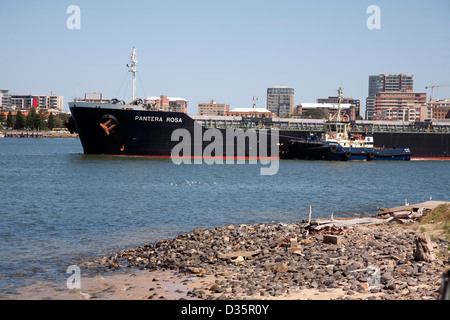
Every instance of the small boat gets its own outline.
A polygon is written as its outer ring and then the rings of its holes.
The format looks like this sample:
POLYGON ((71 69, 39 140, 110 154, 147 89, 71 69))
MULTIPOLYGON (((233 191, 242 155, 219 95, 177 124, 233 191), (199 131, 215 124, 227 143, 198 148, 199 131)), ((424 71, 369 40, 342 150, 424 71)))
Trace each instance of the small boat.
POLYGON ((366 128, 365 132, 352 131, 351 125, 348 115, 341 115, 342 88, 339 88, 339 103, 337 113, 331 116, 324 124, 325 131, 321 136, 311 133, 304 138, 293 139, 289 141, 289 153, 293 158, 309 160, 336 160, 340 161, 363 160, 369 161, 374 160, 410 160, 411 156, 410 149, 405 147, 393 148, 378 148, 374 147, 373 133, 368 133, 366 128))

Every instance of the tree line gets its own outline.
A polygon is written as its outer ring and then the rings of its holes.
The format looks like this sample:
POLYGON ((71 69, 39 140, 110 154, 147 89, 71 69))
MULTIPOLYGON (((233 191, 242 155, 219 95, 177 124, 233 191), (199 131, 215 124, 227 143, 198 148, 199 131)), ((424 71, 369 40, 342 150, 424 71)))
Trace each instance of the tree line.
POLYGON ((42 131, 51 130, 55 128, 65 127, 65 123, 67 123, 69 116, 68 114, 56 114, 50 113, 47 115, 42 109, 37 112, 35 108, 31 108, 27 116, 19 110, 14 116, 10 110, 5 118, 5 113, 0 113, 0 129, 25 130, 35 130, 42 131))

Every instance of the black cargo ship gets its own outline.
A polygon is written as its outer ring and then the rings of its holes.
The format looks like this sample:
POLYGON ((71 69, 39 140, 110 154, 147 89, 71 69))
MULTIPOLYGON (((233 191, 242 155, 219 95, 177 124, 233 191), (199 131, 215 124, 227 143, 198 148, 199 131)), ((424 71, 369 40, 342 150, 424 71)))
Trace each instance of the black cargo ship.
MULTIPOLYGON (((69 103, 72 116, 69 120, 68 127, 70 131, 78 133, 84 150, 84 154, 97 154, 158 157, 173 157, 172 151, 182 142, 191 146, 178 152, 175 156, 196 158, 202 157, 208 149, 214 142, 218 143, 217 138, 209 140, 205 138, 205 132, 209 129, 201 125, 185 113, 144 110, 141 105, 105 104, 95 104, 83 102, 73 102, 69 103), (184 137, 179 137, 176 133, 176 129, 183 129, 188 135, 191 141, 184 141, 184 137)), ((216 130, 216 135, 220 135, 222 139, 221 143, 213 152, 207 154, 216 157, 230 157, 234 159, 258 159, 262 157, 279 158, 278 147, 277 154, 271 154, 271 150, 283 143, 273 138, 276 131, 278 137, 279 130, 240 130, 245 139, 240 139, 239 135, 230 140, 226 137, 230 135, 230 128, 226 129, 221 128, 216 130)), ((296 137, 296 134, 284 138, 284 141, 296 137)), ((231 129, 238 134, 238 130, 231 129)))
MULTIPOLYGON (((146 104, 140 99, 135 98, 136 53, 133 48, 129 67, 133 75, 133 101, 129 105, 116 99, 96 102, 76 101, 68 103, 72 115, 67 125, 70 131, 78 133, 85 154, 94 154, 159 157, 173 157, 173 150, 177 151, 175 156, 194 158, 226 158, 250 160, 268 158, 295 159, 295 151, 291 148, 293 140, 307 137, 310 133, 323 131, 323 120, 271 118, 216 117, 190 116, 184 113, 157 110, 155 105, 146 104), (191 140, 188 148, 178 148, 186 137, 176 136, 179 132, 187 134, 191 140), (230 137, 233 133, 238 133, 236 137, 230 137)), ((352 122, 352 130, 372 130, 375 148, 391 148, 406 147, 410 149, 412 159, 450 159, 450 124, 438 124, 432 123, 410 124, 391 122, 375 122, 362 120, 352 122)))
MULTIPOLYGON (((192 148, 190 153, 183 155, 194 157, 196 148, 201 148, 202 152, 212 143, 195 137, 197 128, 201 128, 201 137, 208 129, 215 128, 223 135, 223 157, 227 157, 226 148, 227 129, 241 129, 246 133, 255 132, 259 143, 261 134, 267 135, 267 154, 261 155, 258 149, 256 156, 280 157, 282 159, 294 158, 294 150, 290 149, 291 141, 300 138, 305 138, 312 132, 318 133, 322 131, 323 121, 303 122, 299 119, 246 118, 234 117, 197 117, 177 112, 158 111, 146 110, 143 105, 76 102, 71 102, 69 105, 72 116, 69 120, 68 126, 71 132, 78 132, 85 154, 96 154, 162 157, 171 157, 173 148, 180 143, 180 139, 172 141, 172 135, 176 129, 185 129, 192 135, 192 148), (271 147, 275 142, 274 135, 276 131, 278 138, 279 154, 270 154, 271 147)), ((376 130, 377 122, 371 124, 373 132, 374 146, 380 148, 388 148, 409 147, 411 154, 411 159, 433 159, 450 160, 450 131, 445 132, 446 126, 439 131, 429 124, 425 125, 421 124, 404 128, 376 130)), ((234 146, 233 157, 237 158, 242 155, 247 159, 255 155, 250 148, 251 144, 246 140, 244 144, 234 146)), ((364 121, 357 121, 353 124, 362 128, 369 126, 364 121)))

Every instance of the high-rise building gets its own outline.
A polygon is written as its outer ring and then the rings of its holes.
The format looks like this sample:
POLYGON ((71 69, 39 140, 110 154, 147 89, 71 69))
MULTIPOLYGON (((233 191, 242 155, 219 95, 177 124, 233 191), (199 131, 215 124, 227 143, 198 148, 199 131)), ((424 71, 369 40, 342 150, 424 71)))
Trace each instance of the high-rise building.
POLYGON ((275 114, 279 117, 285 117, 290 115, 294 113, 294 89, 283 85, 279 86, 272 87, 267 89, 267 109, 271 112, 275 114))
POLYGON ((218 103, 211 99, 209 103, 199 103, 198 106, 198 115, 207 115, 222 116, 227 115, 227 112, 230 111, 230 107, 228 104, 222 103, 218 103))
POLYGON ((384 92, 397 91, 404 92, 408 89, 413 90, 413 75, 410 76, 402 74, 390 75, 382 74, 377 75, 369 75, 368 97, 366 99, 366 119, 370 119, 374 116, 375 108, 375 94, 379 92, 384 92))

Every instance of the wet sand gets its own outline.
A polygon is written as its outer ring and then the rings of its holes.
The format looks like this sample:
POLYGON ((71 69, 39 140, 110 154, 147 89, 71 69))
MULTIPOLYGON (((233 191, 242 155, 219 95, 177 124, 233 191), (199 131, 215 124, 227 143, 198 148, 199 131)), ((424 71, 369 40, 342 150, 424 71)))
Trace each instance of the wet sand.
MULTIPOLYGON (((107 274, 81 278, 81 289, 69 289, 64 285, 46 282, 37 283, 21 288, 19 292, 9 297, 9 299, 24 300, 177 300, 181 299, 192 300, 200 300, 187 294, 194 289, 200 290, 212 286, 216 280, 223 280, 213 275, 196 276, 192 275, 185 275, 172 271, 152 271, 135 270, 127 274, 107 274)), ((286 295, 275 297, 270 297, 271 300, 329 300, 336 299, 346 294, 343 290, 338 289, 327 292, 320 292, 316 289, 306 289, 293 291, 286 295)), ((353 297, 358 300, 380 295, 369 293, 358 293, 353 297)), ((270 299, 259 295, 250 299, 270 299)), ((221 296, 218 293, 214 295, 221 296)))

